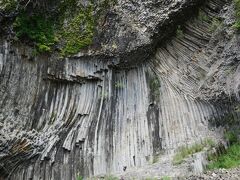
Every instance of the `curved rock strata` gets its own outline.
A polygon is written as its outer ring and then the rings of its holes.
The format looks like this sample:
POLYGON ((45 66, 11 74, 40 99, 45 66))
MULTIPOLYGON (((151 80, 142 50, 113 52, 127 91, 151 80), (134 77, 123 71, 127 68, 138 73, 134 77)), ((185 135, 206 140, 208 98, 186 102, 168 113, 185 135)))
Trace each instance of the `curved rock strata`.
MULTIPOLYGON (((6 178, 22 180, 29 179, 62 179, 67 180, 74 179, 78 176, 90 177, 105 174, 120 174, 135 168, 146 167, 160 154, 172 154, 179 146, 200 141, 207 137, 219 138, 218 132, 214 127, 220 119, 230 115, 235 119, 239 119, 239 112, 235 110, 235 103, 239 94, 239 36, 229 29, 233 22, 233 6, 222 1, 209 1, 201 9, 201 15, 186 22, 181 28, 177 36, 159 44, 154 56, 147 59, 142 63, 123 68, 118 68, 118 58, 109 58, 101 56, 77 57, 67 58, 63 60, 41 56, 32 60, 29 48, 3 41, 0 47, 0 154, 0 175, 6 178), (222 18, 222 26, 216 30, 210 28, 216 18, 222 18), (229 97, 235 98, 234 103, 229 101, 229 97)), ((163 175, 160 168, 158 176, 163 175)), ((183 171, 188 172, 187 166, 183 171)), ((171 165, 171 159, 167 160, 171 165)))

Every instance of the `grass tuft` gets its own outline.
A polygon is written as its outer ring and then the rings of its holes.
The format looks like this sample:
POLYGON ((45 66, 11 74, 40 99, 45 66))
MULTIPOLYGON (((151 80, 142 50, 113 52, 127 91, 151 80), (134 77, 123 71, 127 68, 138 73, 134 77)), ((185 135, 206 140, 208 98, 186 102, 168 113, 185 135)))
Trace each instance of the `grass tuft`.
POLYGON ((119 180, 119 178, 115 177, 112 175, 107 175, 109 176, 105 176, 104 179, 105 180, 119 180))
POLYGON ((226 132, 224 136, 227 141, 228 141, 229 145, 228 149, 220 152, 222 153, 214 154, 209 154, 208 160, 212 162, 210 162, 207 167, 209 169, 213 169, 226 168, 226 169, 235 167, 240 166, 240 143, 237 133, 231 132, 226 132))
POLYGON ((83 180, 83 177, 78 175, 76 180, 83 180))
POLYGON ((164 176, 160 179, 163 180, 171 180, 172 178, 168 176, 164 176))
POLYGON ((208 148, 208 149, 213 147, 215 146, 215 142, 211 139, 207 138, 202 141, 202 143, 197 143, 191 146, 184 146, 180 147, 178 151, 174 157, 173 159, 173 163, 174 165, 181 164, 184 160, 184 159, 193 154, 201 151, 206 147, 208 148))
POLYGON ((226 152, 218 156, 212 156, 212 162, 208 164, 207 168, 209 169, 213 169, 226 168, 226 169, 235 167, 240 166, 240 144, 238 143, 230 146, 226 151, 226 152))

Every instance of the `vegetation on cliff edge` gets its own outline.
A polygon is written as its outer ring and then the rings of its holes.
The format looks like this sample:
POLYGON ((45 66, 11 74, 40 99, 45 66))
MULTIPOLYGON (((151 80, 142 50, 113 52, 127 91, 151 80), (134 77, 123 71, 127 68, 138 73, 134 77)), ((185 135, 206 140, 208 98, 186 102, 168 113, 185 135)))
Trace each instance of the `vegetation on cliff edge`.
POLYGON ((208 169, 213 169, 226 168, 226 169, 235 167, 240 166, 240 142, 236 133, 230 132, 229 132, 225 134, 225 137, 228 142, 229 142, 229 146, 223 153, 219 154, 210 154, 208 158, 211 161, 208 166, 208 169))
POLYGON ((234 27, 238 30, 240 30, 240 0, 234 0, 236 11, 236 21, 234 25, 234 27))
POLYGON ((50 52, 51 50, 52 45, 56 43, 57 41, 54 35, 54 30, 52 24, 48 19, 44 19, 42 16, 38 15, 29 16, 27 13, 23 12, 16 19, 14 23, 14 27, 16 34, 17 39, 21 39, 22 40, 26 39, 30 40, 35 43, 34 44, 35 49, 39 52, 50 52))
POLYGON ((16 14, 15 20, 13 24, 13 31, 15 34, 15 40, 19 40, 33 46, 36 53, 50 52, 54 50, 58 50, 62 56, 66 56, 78 53, 82 49, 92 44, 94 33, 99 19, 114 2, 111 0, 105 0, 94 3, 92 0, 82 3, 77 0, 68 0, 58 1, 50 0, 46 5, 50 7, 41 6, 40 0, 36 5, 34 0, 31 0, 26 3, 18 4, 23 1, 9 0, 2 0, 0 3, 0 12, 7 14, 9 13, 16 14))
POLYGON ((196 143, 191 146, 184 146, 180 147, 178 151, 173 158, 173 163, 174 165, 181 164, 184 160, 185 159, 191 155, 193 154, 201 151, 205 148, 209 149, 215 146, 215 142, 211 139, 207 139, 209 138, 205 139, 200 143, 196 143))

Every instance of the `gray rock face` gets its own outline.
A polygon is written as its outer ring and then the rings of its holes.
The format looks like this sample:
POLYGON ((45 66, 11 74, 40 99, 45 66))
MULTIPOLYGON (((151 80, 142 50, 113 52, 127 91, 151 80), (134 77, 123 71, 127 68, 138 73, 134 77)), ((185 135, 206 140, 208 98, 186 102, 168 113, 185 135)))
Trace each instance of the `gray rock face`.
MULTIPOLYGON (((90 177, 105 174, 115 174, 120 175, 130 172, 125 177, 131 177, 131 173, 136 173, 135 169, 139 169, 138 178, 144 177, 144 169, 150 171, 157 177, 167 175, 172 169, 171 157, 179 146, 200 141, 207 137, 219 139, 220 135, 215 126, 219 124, 219 120, 230 115, 234 120, 239 120, 239 111, 235 111, 239 92, 239 37, 230 27, 233 22, 233 6, 220 0, 210 2, 200 7, 203 15, 193 18, 182 25, 182 29, 176 37, 170 37, 160 44, 155 44, 171 33, 159 30, 176 26, 176 17, 170 13, 185 14, 183 6, 190 9, 198 2, 186 1, 174 2, 161 6, 163 2, 142 1, 134 2, 119 1, 114 10, 123 18, 115 26, 108 29, 117 31, 107 37, 111 39, 98 51, 94 50, 61 60, 52 57, 42 56, 35 58, 31 58, 31 51, 29 47, 10 43, 2 40, 0 48, 0 170, 2 178, 23 180, 28 179, 62 179, 67 180, 74 179, 78 176, 90 177), (215 18, 223 18, 222 25, 219 29, 211 29, 215 18), (133 62, 134 66, 119 66, 123 59, 119 58, 121 53, 127 62, 133 62), (163 155, 163 161, 160 157, 159 166, 151 165, 154 157, 163 155), (228 95, 236 99, 233 103, 228 100, 228 95), (132 38, 122 41, 128 34, 132 38), (153 56, 149 56, 156 46, 153 56), (137 65, 138 60, 145 60, 137 65), (166 166, 161 167, 162 161, 166 166), (130 33, 129 28, 135 32, 130 33)), ((189 166, 185 165, 176 170, 176 175, 183 175, 189 172, 189 166)), ((195 170, 199 171, 202 157, 196 157, 195 170)))
POLYGON ((157 44, 174 32, 175 27, 190 17, 188 16, 193 16, 197 14, 196 7, 203 3, 203 0, 172 0, 168 1, 152 0, 134 0, 130 1, 126 0, 118 0, 116 4, 106 15, 104 21, 98 27, 98 35, 96 39, 95 46, 88 51, 79 53, 78 56, 95 55, 95 56, 104 54, 104 56, 108 56, 118 58, 120 61, 121 66, 127 66, 130 64, 138 64, 142 61, 146 61, 155 51, 157 44))

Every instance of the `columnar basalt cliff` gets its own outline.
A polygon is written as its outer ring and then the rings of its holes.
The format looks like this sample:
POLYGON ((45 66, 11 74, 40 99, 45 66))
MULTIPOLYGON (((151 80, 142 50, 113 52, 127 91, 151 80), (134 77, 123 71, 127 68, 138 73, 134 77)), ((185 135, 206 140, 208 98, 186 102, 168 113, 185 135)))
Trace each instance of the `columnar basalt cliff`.
POLYGON ((239 36, 232 27, 235 19, 234 12, 234 7, 231 1, 215 0, 204 2, 195 0, 171 1, 167 2, 149 0, 128 2, 123 0, 116 3, 106 15, 104 22, 98 29, 92 46, 71 57, 65 58, 59 58, 54 55, 40 55, 32 58, 31 47, 2 38, 0 48, 0 178, 5 179, 19 180, 34 179, 74 180, 81 176, 85 178, 107 174, 114 174, 129 179, 134 176, 140 179, 146 177, 146 171, 158 178, 171 173, 175 176, 184 175, 189 172, 189 166, 197 170, 193 162, 176 168, 172 163, 171 155, 182 145, 200 142, 209 137, 217 140, 221 139, 221 126, 227 124, 226 120, 229 116, 237 122, 239 118, 240 56, 240 45, 239 36), (153 165, 154 158, 159 156, 159 162, 153 165))

